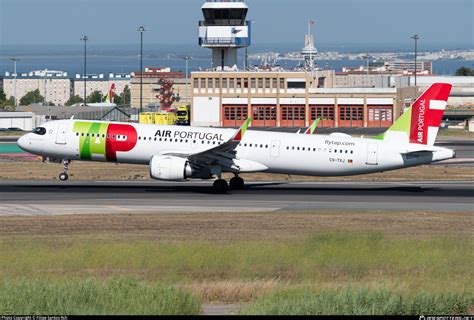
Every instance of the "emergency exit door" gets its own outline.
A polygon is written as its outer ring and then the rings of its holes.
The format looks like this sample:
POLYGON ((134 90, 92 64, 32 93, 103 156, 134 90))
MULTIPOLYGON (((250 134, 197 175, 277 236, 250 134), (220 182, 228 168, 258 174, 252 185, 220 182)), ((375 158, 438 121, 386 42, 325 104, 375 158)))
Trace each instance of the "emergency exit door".
POLYGON ((378 145, 376 144, 370 144, 368 145, 367 154, 367 159, 366 164, 371 165, 377 165, 378 163, 378 159, 377 161, 378 155, 378 145))

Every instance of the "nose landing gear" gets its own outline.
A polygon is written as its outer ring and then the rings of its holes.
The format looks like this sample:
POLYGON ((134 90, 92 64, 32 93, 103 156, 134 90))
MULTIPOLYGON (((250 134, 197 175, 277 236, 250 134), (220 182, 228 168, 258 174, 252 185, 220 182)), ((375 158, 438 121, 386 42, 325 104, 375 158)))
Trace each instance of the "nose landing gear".
POLYGON ((68 180, 68 166, 70 162, 69 160, 65 159, 62 160, 63 166, 63 172, 59 174, 59 178, 61 181, 65 181, 68 180))

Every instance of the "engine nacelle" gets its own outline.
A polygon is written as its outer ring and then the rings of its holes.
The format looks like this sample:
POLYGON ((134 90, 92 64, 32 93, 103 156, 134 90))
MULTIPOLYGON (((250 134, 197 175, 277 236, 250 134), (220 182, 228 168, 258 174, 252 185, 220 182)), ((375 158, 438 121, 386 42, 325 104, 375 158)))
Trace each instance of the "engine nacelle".
POLYGON ((187 159, 179 157, 173 156, 156 155, 151 158, 150 164, 150 175, 153 179, 177 181, 184 180, 191 176, 193 172, 192 168, 189 164, 187 159))

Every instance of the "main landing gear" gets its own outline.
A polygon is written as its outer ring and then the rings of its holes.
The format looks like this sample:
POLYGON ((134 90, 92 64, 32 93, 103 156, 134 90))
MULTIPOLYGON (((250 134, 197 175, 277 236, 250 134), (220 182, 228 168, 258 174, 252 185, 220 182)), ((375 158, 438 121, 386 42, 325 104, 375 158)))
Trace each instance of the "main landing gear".
MULTIPOLYGON (((215 180, 213 185, 213 189, 214 193, 221 194, 225 193, 229 190, 229 185, 226 180, 220 178, 216 180, 215 180)), ((231 179, 230 182, 230 190, 240 190, 244 189, 244 180, 240 177, 236 175, 236 176, 231 179)))
POLYGON ((63 168, 63 172, 59 174, 59 179, 62 181, 64 181, 68 180, 68 166, 70 161, 65 159, 62 160, 63 168))

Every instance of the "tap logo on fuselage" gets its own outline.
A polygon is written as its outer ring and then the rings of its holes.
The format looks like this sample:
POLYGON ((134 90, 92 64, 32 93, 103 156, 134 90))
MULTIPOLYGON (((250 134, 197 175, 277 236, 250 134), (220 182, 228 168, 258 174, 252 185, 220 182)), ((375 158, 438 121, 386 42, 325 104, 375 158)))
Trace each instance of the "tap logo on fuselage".
POLYGON ((80 158, 86 160, 91 160, 93 155, 103 155, 109 161, 117 161, 117 152, 127 152, 133 149, 137 143, 138 137, 137 132, 133 125, 122 124, 90 122, 76 121, 73 128, 73 132, 78 133, 80 137, 79 146, 80 158))

